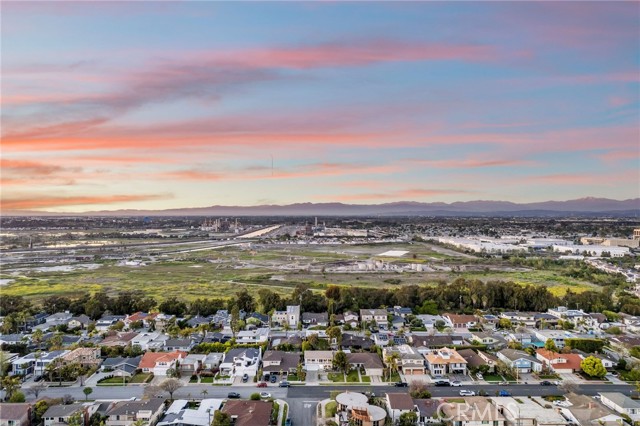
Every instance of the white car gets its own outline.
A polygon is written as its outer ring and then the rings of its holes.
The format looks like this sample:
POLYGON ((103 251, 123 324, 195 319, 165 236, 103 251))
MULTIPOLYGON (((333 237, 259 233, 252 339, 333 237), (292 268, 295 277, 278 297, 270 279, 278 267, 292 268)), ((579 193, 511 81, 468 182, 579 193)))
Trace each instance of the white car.
POLYGON ((461 382, 459 381, 452 381, 451 384, 451 386, 455 387, 459 387, 462 386, 461 382))
POLYGON ((459 395, 462 396, 476 396, 476 393, 474 391, 468 390, 460 390, 459 395))
POLYGON ((481 373, 477 373, 476 376, 478 380, 483 380, 483 375, 481 373))
POLYGON ((267 392, 261 392, 260 395, 261 398, 266 399, 271 398, 271 394, 267 392))

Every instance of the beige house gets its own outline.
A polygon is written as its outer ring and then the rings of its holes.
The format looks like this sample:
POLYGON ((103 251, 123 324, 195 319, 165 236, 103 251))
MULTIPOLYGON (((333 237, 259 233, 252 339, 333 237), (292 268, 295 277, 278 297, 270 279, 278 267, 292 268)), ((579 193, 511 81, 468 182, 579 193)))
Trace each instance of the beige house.
POLYGON ((467 374, 467 361, 454 349, 445 347, 424 355, 425 356, 427 368, 432 376, 440 376, 448 374, 467 374))
POLYGON ((62 357, 63 361, 67 364, 78 363, 85 367, 96 367, 100 365, 102 361, 100 354, 100 348, 90 348, 78 348, 68 353, 62 357))
POLYGON ((0 426, 31 426, 31 405, 27 403, 3 403, 0 410, 0 426))
POLYGON ((444 418, 451 424, 455 426, 507 426, 507 419, 500 413, 498 408, 487 399, 483 397, 470 397, 465 399, 465 402, 461 403, 448 402, 441 406, 441 412, 444 418))
POLYGON ((136 421, 140 420, 149 426, 153 426, 157 423, 165 408, 164 402, 164 398, 152 398, 148 400, 138 401, 126 401, 118 403, 109 410, 107 412, 106 426, 133 426, 136 421))
POLYGON ((334 351, 304 351, 304 360, 305 370, 310 371, 331 370, 333 365, 334 351))

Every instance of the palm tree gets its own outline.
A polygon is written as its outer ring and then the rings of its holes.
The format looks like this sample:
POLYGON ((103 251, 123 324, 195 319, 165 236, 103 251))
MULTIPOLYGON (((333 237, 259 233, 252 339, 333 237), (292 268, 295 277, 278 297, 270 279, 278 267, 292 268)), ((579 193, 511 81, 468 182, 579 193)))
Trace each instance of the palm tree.
POLYGON ((202 395, 204 400, 204 396, 205 398, 208 394, 208 391, 205 389, 204 389, 200 392, 202 395))
POLYGON ((388 380, 390 380, 391 374, 393 371, 397 371, 398 367, 398 363, 399 355, 397 352, 392 352, 386 356, 385 363, 387 364, 389 371, 388 380))

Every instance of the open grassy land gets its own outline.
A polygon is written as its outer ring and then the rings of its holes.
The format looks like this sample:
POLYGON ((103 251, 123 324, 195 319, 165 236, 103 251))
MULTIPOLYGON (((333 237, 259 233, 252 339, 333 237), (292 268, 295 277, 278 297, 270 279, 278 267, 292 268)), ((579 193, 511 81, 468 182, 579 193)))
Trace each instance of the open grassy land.
POLYGON ((433 285, 439 281, 451 281, 459 277, 471 279, 512 281, 522 285, 530 284, 547 286, 555 295, 562 296, 569 289, 574 292, 601 289, 596 284, 567 276, 562 266, 547 268, 517 267, 500 259, 485 259, 458 253, 448 249, 424 243, 373 245, 300 246, 290 245, 266 245, 215 247, 200 243, 190 246, 178 245, 149 246, 147 250, 138 247, 134 255, 130 252, 123 258, 132 257, 143 262, 142 266, 126 266, 123 261, 96 255, 91 261, 60 263, 61 267, 54 261, 44 262, 40 259, 21 259, 19 263, 4 268, 0 276, 0 293, 6 295, 19 295, 34 299, 40 299, 53 295, 75 296, 88 292, 105 291, 111 295, 124 290, 138 290, 159 300, 176 295, 188 301, 200 297, 230 297, 244 287, 254 293, 265 286, 283 295, 289 295, 298 283, 308 284, 314 291, 322 291, 330 284, 350 286, 395 288, 405 285, 433 285), (365 272, 355 267, 356 262, 362 263, 381 262, 390 267, 365 272), (379 255, 391 249, 408 251, 405 256, 389 257, 379 255), (428 273, 409 270, 411 263, 429 267, 428 273))

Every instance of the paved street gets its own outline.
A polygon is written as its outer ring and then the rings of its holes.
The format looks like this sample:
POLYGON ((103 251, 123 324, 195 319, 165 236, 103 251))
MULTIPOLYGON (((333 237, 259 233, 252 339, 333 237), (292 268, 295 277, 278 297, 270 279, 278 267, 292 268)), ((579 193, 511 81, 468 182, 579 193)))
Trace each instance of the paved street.
MULTIPOLYGON (((316 412, 317 403, 325 398, 329 398, 332 391, 373 392, 379 397, 387 392, 408 392, 407 388, 399 388, 391 386, 295 386, 290 388, 269 387, 268 391, 275 398, 284 399, 290 404, 289 413, 294 425, 313 425, 316 412)), ((459 396, 460 389, 466 389, 476 391, 484 390, 491 396, 501 389, 506 389, 514 396, 530 396, 563 395, 564 391, 555 386, 542 386, 537 384, 501 386, 497 385, 472 385, 460 387, 429 387, 433 397, 446 397, 459 396)), ((242 398, 248 398, 251 394, 261 389, 251 386, 213 386, 205 384, 191 384, 180 389, 174 393, 174 398, 193 399, 199 399, 203 397, 202 391, 206 389, 208 398, 226 398, 229 392, 238 392, 242 398)), ((143 396, 144 386, 139 386, 94 386, 90 399, 120 399, 139 398, 143 396)), ((629 393, 633 390, 634 386, 617 384, 584 384, 577 387, 577 392, 583 394, 591 396, 603 391, 629 393)), ((82 392, 83 387, 51 387, 42 392, 39 396, 60 397, 68 394, 78 400, 82 400, 86 397, 82 392)), ((28 395, 28 399, 34 399, 33 395, 28 395)))

